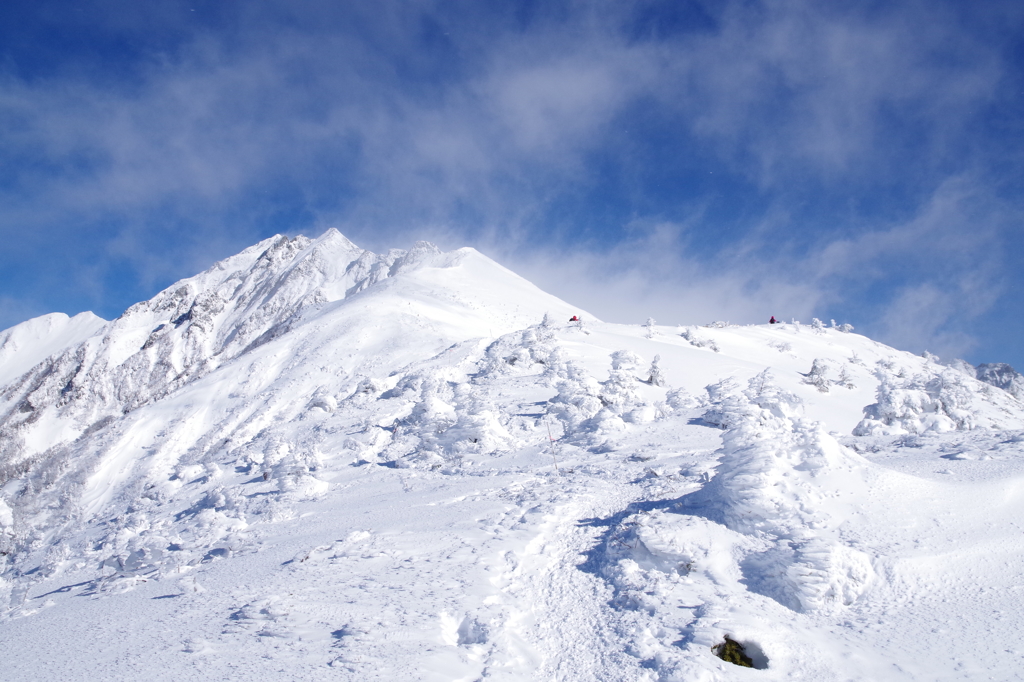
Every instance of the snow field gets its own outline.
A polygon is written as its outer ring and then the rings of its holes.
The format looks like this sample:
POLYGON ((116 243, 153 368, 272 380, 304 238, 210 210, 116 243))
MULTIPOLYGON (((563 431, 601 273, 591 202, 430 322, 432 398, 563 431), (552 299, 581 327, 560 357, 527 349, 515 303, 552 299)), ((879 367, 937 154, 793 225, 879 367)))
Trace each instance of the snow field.
MULTIPOLYGON (((271 239, 174 286, 98 330, 89 327, 0 388, 0 591, 5 679, 658 680, 1006 680, 1019 678, 1021 607, 1024 408, 1012 395, 947 366, 823 325, 672 327, 564 323, 576 311, 469 249, 445 254, 426 244, 380 256, 361 251, 334 231, 316 240, 271 239), (728 636, 744 645, 756 669, 736 667, 711 653, 728 636)), ((25 323, 18 338, 56 339, 58 321, 25 323)))

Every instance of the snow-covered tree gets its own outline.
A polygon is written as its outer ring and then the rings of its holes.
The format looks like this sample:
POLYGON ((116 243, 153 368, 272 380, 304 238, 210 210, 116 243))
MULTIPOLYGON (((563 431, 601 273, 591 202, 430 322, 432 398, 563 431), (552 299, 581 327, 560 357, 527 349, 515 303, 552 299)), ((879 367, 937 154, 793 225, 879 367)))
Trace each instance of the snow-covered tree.
POLYGON ((649 371, 649 377, 647 381, 650 385, 661 387, 666 385, 666 382, 659 364, 661 359, 660 355, 656 355, 653 360, 649 371))
POLYGON ((843 365, 840 370, 840 375, 836 381, 836 385, 851 389, 857 388, 856 387, 849 374, 847 366, 843 365))

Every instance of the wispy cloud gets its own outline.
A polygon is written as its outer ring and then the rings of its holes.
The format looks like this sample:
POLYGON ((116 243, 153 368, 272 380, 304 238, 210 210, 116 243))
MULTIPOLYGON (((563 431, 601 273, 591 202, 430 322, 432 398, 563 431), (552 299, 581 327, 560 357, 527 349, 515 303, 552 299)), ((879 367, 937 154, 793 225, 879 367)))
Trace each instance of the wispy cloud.
POLYGON ((613 321, 641 323, 650 315, 667 324, 702 324, 717 320, 746 324, 763 322, 771 315, 808 322, 812 315, 856 322, 862 331, 897 347, 917 351, 929 350, 948 358, 966 355, 979 345, 977 321, 991 312, 1006 289, 1006 267, 999 247, 1001 236, 1021 222, 1022 213, 970 178, 955 178, 941 185, 917 213, 905 221, 861 231, 851 237, 824 238, 806 249, 777 248, 774 230, 753 234, 710 257, 694 255, 689 244, 704 222, 698 213, 689 224, 671 223, 633 224, 633 238, 620 247, 597 251, 510 248, 499 241, 486 245, 516 269, 555 293, 613 321))
MULTIPOLYGON (((56 67, 30 78, 15 64, 0 70, 0 225, 9 260, 40 260, 51 243, 79 244, 51 265, 97 287, 78 301, 125 304, 275 231, 312 230, 334 224, 367 247, 380 249, 425 237, 492 250, 604 317, 622 317, 642 306, 671 321, 762 318, 775 312, 802 317, 845 307, 869 316, 881 332, 912 346, 931 341, 962 316, 953 310, 961 292, 977 292, 974 310, 987 309, 998 282, 1001 262, 992 256, 1017 213, 991 184, 988 167, 994 144, 975 133, 987 111, 1001 101, 1011 65, 1003 53, 1005 26, 1022 18, 1011 2, 968 14, 946 3, 853 4, 841 8, 795 0, 691 5, 680 21, 640 22, 667 9, 659 2, 488 6, 474 2, 248 4, 165 8, 160 15, 122 11, 75 20, 153 45, 133 52, 117 78, 102 61, 56 67), (915 324, 916 337, 885 312, 924 306, 947 311, 941 322, 915 324)), ((37 277, 35 286, 54 286, 52 277, 37 277)))

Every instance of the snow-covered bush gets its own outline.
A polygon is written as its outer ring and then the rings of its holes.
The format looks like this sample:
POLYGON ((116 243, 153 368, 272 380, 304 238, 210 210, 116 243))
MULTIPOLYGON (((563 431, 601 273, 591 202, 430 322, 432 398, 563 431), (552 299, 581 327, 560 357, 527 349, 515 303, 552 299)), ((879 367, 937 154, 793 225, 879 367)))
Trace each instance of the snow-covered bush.
POLYGON ((638 392, 638 382, 636 371, 643 361, 641 357, 631 351, 619 350, 611 354, 612 367, 607 380, 602 383, 599 397, 604 409, 591 419, 591 425, 597 430, 606 430, 609 426, 619 431, 618 418, 627 421, 646 421, 642 416, 631 414, 635 408, 643 406, 643 402, 638 392), (602 422, 599 429, 598 422, 602 422))
POLYGON ((629 350, 619 350, 611 355, 612 367, 607 380, 599 383, 580 366, 574 363, 566 364, 566 376, 556 382, 557 394, 549 400, 547 411, 562 421, 566 435, 585 441, 602 440, 602 434, 624 430, 627 423, 645 423, 658 417, 659 410, 643 401, 638 391, 639 381, 636 375, 636 369, 643 361, 639 356, 629 350))
POLYGON ((546 411, 563 422, 566 433, 573 433, 586 421, 598 413, 603 406, 600 397, 601 385, 582 366, 575 362, 568 362, 565 366, 564 377, 556 383, 557 394, 549 400, 546 411))
POLYGON ((865 418, 855 427, 853 434, 858 436, 875 435, 914 434, 972 429, 975 425, 975 418, 971 409, 974 393, 958 371, 946 369, 939 374, 932 376, 918 375, 908 378, 902 378, 889 372, 879 372, 880 383, 876 391, 876 402, 864 408, 865 418))
POLYGON ((648 376, 647 383, 653 386, 662 387, 667 384, 659 364, 661 359, 660 355, 656 355, 654 358, 648 371, 648 376))
POLYGON ((637 391, 638 382, 634 372, 642 360, 635 354, 629 351, 618 351, 612 355, 612 369, 609 373, 609 378, 601 384, 600 399, 603 406, 610 409, 618 415, 622 415, 631 407, 642 401, 637 391))
POLYGON ((702 406, 701 400, 689 393, 685 388, 680 387, 668 390, 665 399, 665 403, 670 409, 677 410, 692 409, 702 406))
POLYGON ((331 395, 329 390, 324 387, 322 387, 313 394, 307 407, 311 410, 318 409, 328 413, 334 412, 338 406, 337 400, 331 395))
POLYGON ((511 448, 516 441, 501 422, 499 410, 472 385, 462 383, 455 392, 456 410, 456 422, 445 430, 439 440, 451 454, 460 455, 468 453, 485 454, 511 448))
POLYGON ((723 428, 730 426, 729 418, 730 411, 726 404, 730 402, 735 402, 736 396, 740 391, 740 387, 736 380, 730 376, 705 387, 709 406, 702 416, 702 420, 709 424, 723 428))
POLYGON ((687 340, 692 346, 699 348, 707 348, 715 352, 720 352, 720 350, 713 340, 707 339, 698 335, 697 331, 695 327, 685 327, 679 335, 687 340))
POLYGON ((824 360, 819 358, 815 358, 812 363, 812 367, 808 373, 804 375, 803 383, 816 387, 818 391, 825 393, 829 393, 829 381, 827 377, 828 363, 824 360))
POLYGON ((554 335, 553 327, 545 323, 499 337, 487 349, 481 365, 481 376, 508 375, 520 375, 538 371, 538 365, 543 367, 559 362, 561 358, 561 352, 554 335))
POLYGON ((841 484, 844 491, 866 492, 865 462, 825 433, 822 426, 786 416, 799 401, 773 388, 768 370, 753 378, 743 392, 720 385, 710 393, 717 399, 718 422, 726 425, 719 467, 713 479, 701 490, 683 499, 686 508, 740 533, 761 538, 769 547, 745 560, 751 576, 750 588, 800 612, 831 611, 850 605, 861 595, 874 575, 869 559, 862 553, 827 539, 815 530, 835 527, 843 522, 834 502, 822 508, 820 488, 841 484))
MULTIPOLYGON (((15 525, 13 508, 0 496, 0 557, 6 557, 11 553, 14 547, 15 539, 15 525)), ((0 561, 0 570, 4 566, 0 561)))
POLYGON ((418 427, 425 434, 441 432, 455 422, 455 409, 451 403, 454 397, 454 392, 446 381, 434 375, 425 374, 420 384, 420 396, 409 415, 405 420, 406 425, 418 427))
POLYGON ((656 322, 653 317, 649 317, 644 325, 645 329, 645 337, 649 339, 653 338, 654 334, 654 329, 656 322))
POLYGON ((292 499, 311 499, 320 496, 326 492, 329 484, 317 478, 316 474, 323 466, 322 458, 316 448, 290 448, 285 456, 272 467, 270 478, 277 482, 279 490, 288 493, 292 499))
POLYGON ((381 399, 393 399, 400 398, 408 400, 416 399, 420 395, 422 383, 427 375, 417 372, 407 374, 399 379, 394 387, 384 392, 380 396, 381 399))
POLYGON ((634 352, 627 350, 621 350, 611 353, 611 362, 613 370, 634 370, 643 362, 642 358, 634 352))
POLYGON ((743 390, 743 395, 752 403, 778 417, 790 418, 799 415, 802 408, 802 400, 794 394, 783 390, 776 385, 774 376, 769 367, 748 380, 747 388, 743 390))

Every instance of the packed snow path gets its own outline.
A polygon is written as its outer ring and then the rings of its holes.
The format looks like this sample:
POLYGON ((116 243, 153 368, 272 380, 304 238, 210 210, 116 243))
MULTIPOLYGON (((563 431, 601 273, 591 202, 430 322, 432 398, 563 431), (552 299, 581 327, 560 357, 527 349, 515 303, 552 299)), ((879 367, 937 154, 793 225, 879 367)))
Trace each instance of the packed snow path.
POLYGON ((1020 377, 1004 366, 971 367, 903 353, 831 325, 668 327, 565 322, 576 311, 469 249, 446 254, 427 244, 381 256, 364 252, 332 230, 318 240, 273 238, 163 292, 109 324, 90 316, 47 316, 0 333, 0 653, 5 679, 617 680, 1021 680, 1017 632, 1024 623, 1024 408, 1014 395, 1020 377), (754 669, 729 664, 711 653, 727 636, 745 647, 754 669))

